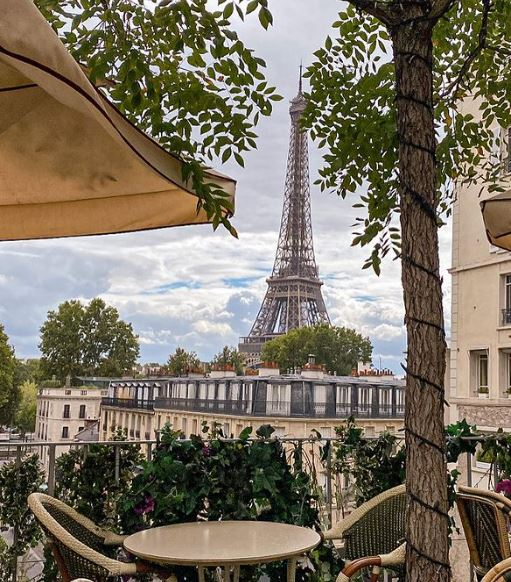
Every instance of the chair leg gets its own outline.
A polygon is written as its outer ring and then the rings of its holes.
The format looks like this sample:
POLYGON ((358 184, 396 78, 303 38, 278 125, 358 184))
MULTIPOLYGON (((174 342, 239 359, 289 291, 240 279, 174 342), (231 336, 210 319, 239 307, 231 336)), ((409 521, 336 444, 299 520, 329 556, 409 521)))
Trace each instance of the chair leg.
POLYGON ((48 544, 54 556, 60 575, 62 576, 63 582, 71 582, 71 578, 61 554, 57 547, 55 543, 49 541, 48 544))

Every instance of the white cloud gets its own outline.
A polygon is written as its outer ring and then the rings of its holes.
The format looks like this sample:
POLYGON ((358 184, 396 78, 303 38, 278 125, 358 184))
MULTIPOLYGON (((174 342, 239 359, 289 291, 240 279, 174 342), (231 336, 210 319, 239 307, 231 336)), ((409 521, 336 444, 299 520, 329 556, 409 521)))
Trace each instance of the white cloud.
MULTIPOLYGON (((4 323, 19 356, 37 356, 38 333, 48 311, 67 299, 100 296, 120 310, 121 316, 132 323, 140 338, 143 361, 164 361, 177 345, 197 351, 201 358, 209 359, 225 344, 236 345, 239 336, 248 333, 259 308, 273 263, 280 222, 289 133, 288 100, 296 94, 299 61, 311 62, 313 51, 320 46, 341 4, 322 0, 280 0, 272 4, 276 26, 265 33, 254 18, 242 26, 248 42, 268 62, 268 76, 287 100, 276 103, 273 118, 263 120, 259 128, 258 150, 247 155, 245 170, 231 164, 219 169, 238 179, 235 224, 240 236, 238 241, 220 229, 215 233, 207 226, 182 228, 115 236, 18 243, 1 243, 0 248, 0 321, 4 323)), ((330 194, 322 194, 312 187, 312 208, 316 257, 324 283, 323 291, 332 323, 353 327, 373 340, 375 358, 399 372, 405 348, 403 325, 403 307, 399 262, 385 261, 381 277, 361 268, 368 251, 350 246, 354 212, 351 206, 354 200, 341 200, 330 194)), ((450 297, 449 277, 445 275, 449 259, 450 231, 449 227, 441 230, 440 237, 446 304, 450 297)), ((311 143, 310 152, 312 182, 321 163, 320 155, 311 143)))

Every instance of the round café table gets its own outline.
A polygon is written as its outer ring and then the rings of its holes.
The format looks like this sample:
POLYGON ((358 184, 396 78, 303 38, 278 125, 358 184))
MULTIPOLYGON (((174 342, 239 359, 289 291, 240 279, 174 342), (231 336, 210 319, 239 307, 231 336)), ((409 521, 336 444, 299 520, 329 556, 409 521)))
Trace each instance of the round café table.
POLYGON ((234 582, 239 582, 239 574, 241 565, 252 565, 287 560, 287 582, 295 582, 297 558, 317 546, 321 540, 319 534, 312 529, 286 524, 257 521, 218 521, 216 522, 196 522, 157 527, 145 530, 129 536, 124 540, 124 546, 127 551, 144 560, 164 565, 198 566, 199 582, 205 582, 205 567, 220 567, 224 569, 224 582, 231 582, 231 569, 234 582))

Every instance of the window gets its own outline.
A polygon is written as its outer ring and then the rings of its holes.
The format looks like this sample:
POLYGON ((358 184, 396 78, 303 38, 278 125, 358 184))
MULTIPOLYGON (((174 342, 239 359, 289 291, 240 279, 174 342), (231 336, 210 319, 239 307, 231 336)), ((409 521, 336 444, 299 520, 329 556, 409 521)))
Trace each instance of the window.
POLYGON ((69 438, 69 427, 65 426, 63 426, 62 429, 62 438, 65 439, 69 438))
POLYGON ((338 385, 336 388, 336 409, 337 415, 351 415, 351 393, 352 389, 351 385, 338 385))
POLYGON ((481 395, 481 394, 486 395, 489 391, 490 363, 489 358, 489 349, 483 349, 473 350, 469 352, 470 364, 470 394, 481 395))
POLYGON ((71 395, 72 391, 70 389, 66 389, 65 391, 65 395, 71 395))
POLYGON ((360 386, 358 394, 359 400, 359 404, 358 408, 359 414, 364 415, 368 415, 371 413, 372 395, 372 387, 364 387, 360 386))
POLYGON ((63 418, 68 419, 70 418, 70 405, 65 403, 63 413, 63 418))
POLYGON ((478 383, 477 387, 479 393, 488 393, 488 354, 478 354, 478 367, 477 371, 478 383))
POLYGON ((80 426, 78 430, 78 432, 80 432, 84 430, 84 426, 80 426))
POLYGON ((385 415, 390 416, 392 413, 392 397, 391 388, 385 388, 381 387, 379 391, 379 411, 380 415, 385 415))
POLYGON ((88 392, 86 391, 88 390, 81 390, 81 394, 82 396, 86 396, 88 392))
POLYGON ((502 305, 503 303, 502 316, 502 325, 511 325, 511 275, 508 274, 503 277, 504 288, 503 293, 503 298, 502 305))
POLYGON ((81 419, 85 419, 86 417, 86 405, 82 404, 79 409, 79 418, 81 419))

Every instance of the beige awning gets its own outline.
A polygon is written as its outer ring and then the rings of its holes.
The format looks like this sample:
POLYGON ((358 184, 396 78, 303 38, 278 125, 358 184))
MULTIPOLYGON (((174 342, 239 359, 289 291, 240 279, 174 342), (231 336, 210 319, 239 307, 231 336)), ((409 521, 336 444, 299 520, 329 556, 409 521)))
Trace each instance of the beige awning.
MULTIPOLYGON (((31 0, 0 0, 0 241, 113 233, 208 222, 205 212, 196 213, 198 199, 182 178, 182 162, 162 149, 157 143, 130 123, 91 83, 34 5, 31 0)), ((234 197, 235 181, 209 170, 206 177, 234 197)))
POLYGON ((511 189, 487 199, 481 202, 481 208, 485 225, 487 236, 491 244, 506 250, 511 250, 511 189))

